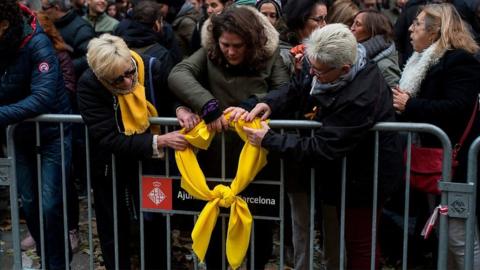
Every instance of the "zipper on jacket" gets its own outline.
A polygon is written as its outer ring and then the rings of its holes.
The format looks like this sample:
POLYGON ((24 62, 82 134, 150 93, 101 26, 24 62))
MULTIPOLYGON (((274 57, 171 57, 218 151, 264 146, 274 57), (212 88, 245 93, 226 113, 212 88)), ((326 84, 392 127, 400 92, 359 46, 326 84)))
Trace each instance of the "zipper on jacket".
POLYGON ((114 95, 113 98, 113 107, 114 111, 115 123, 119 132, 119 133, 123 133, 122 132, 118 123, 118 118, 117 114, 119 105, 117 101, 117 99, 114 95))

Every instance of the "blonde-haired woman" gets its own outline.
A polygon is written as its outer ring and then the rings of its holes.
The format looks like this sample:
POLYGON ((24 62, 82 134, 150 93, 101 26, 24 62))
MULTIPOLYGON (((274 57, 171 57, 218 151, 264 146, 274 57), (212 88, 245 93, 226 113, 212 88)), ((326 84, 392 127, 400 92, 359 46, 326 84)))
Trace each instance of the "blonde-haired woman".
MULTIPOLYGON (((88 128, 91 145, 90 152, 92 172, 91 176, 94 194, 98 231, 104 259, 107 269, 115 269, 114 242, 113 228, 112 161, 112 154, 115 155, 117 192, 118 230, 120 237, 118 243, 120 269, 131 269, 129 245, 132 240, 129 237, 130 213, 138 212, 138 183, 134 180, 138 179, 138 161, 142 160, 144 169, 152 162, 152 158, 160 157, 163 147, 169 147, 179 151, 188 146, 183 134, 172 132, 160 135, 158 126, 150 125, 148 118, 161 114, 169 104, 164 104, 163 101, 169 101, 166 81, 169 71, 162 63, 155 59, 140 55, 130 50, 121 38, 106 34, 89 42, 87 56, 89 67, 80 78, 77 89, 79 110, 88 128)), ((149 238, 145 239, 146 265, 148 269, 166 269, 164 260, 158 260, 158 254, 161 254, 164 242, 161 237, 162 231, 158 224, 154 227, 152 222, 145 222, 145 230, 149 238), (147 250, 155 250, 157 255, 150 254, 147 250)), ((191 125, 199 118, 192 114, 191 125)))
MULTIPOLYGON (((428 123, 436 125, 445 131, 453 145, 459 142, 462 135, 466 128, 478 99, 480 80, 480 64, 472 55, 480 50, 454 7, 449 4, 434 4, 423 7, 409 29, 415 53, 408 59, 398 86, 394 90, 393 103, 402 120, 407 121, 428 123)), ((455 255, 449 262, 457 264, 458 269, 463 269, 464 261, 464 243, 465 231, 462 220, 449 218, 450 230, 449 251, 455 255)), ((473 126, 458 155, 459 164, 452 179, 464 182, 466 178, 468 149, 473 139, 477 137, 480 131, 480 120, 477 114, 473 126)), ((442 147, 436 138, 421 134, 418 142, 424 147, 442 147)), ((475 251, 475 264, 474 269, 480 269, 480 253, 476 244, 475 251)), ((451 265, 450 270, 455 266, 451 265)))

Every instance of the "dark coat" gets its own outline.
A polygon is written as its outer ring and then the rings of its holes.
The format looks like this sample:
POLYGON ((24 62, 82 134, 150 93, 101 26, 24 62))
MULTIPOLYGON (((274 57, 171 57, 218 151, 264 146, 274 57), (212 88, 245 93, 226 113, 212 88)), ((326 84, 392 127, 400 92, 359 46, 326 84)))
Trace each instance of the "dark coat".
POLYGON ((160 62, 164 63, 172 67, 180 61, 176 57, 172 56, 168 50, 162 45, 161 46, 162 37, 161 33, 157 33, 150 27, 144 24, 134 21, 130 19, 125 19, 126 22, 122 23, 122 28, 114 31, 114 34, 119 36, 125 41, 129 48, 134 50, 144 55, 148 55, 156 58, 160 60, 160 62))
MULTIPOLYGON (((373 183, 374 140, 375 134, 369 130, 378 122, 394 121, 394 110, 392 104, 392 94, 375 63, 370 63, 357 74, 354 80, 338 91, 318 95, 313 97, 309 95, 312 77, 305 72, 293 80, 288 87, 268 93, 264 100, 278 116, 282 116, 281 112, 299 111, 302 115, 312 110, 315 105, 318 109, 313 120, 323 123, 323 126, 314 130, 314 136, 291 134, 281 135, 269 129, 262 142, 262 147, 266 148, 271 153, 276 153, 290 161, 307 164, 316 168, 323 198, 337 204, 340 197, 342 158, 347 155, 347 204, 354 206, 364 206, 369 203, 372 197, 373 183)), ((379 138, 379 172, 378 176, 381 196, 386 196, 396 189, 401 182, 402 176, 402 155, 397 134, 388 132, 381 132, 379 138)))
MULTIPOLYGON (((4 126, 16 123, 43 114, 48 113, 67 114, 71 112, 71 108, 66 92, 62 74, 56 53, 51 42, 39 25, 35 17, 28 9, 21 6, 23 14, 31 29, 32 33, 25 37, 14 61, 9 65, 6 68, 0 79, 0 126, 4 126)), ((58 125, 42 125, 42 139, 55 138, 60 137, 58 125)), ((27 137, 31 139, 35 129, 32 124, 25 123, 18 127, 16 132, 21 137, 27 137)))
MULTIPOLYGON (((478 96, 480 88, 480 64, 472 55, 465 51, 456 49, 446 52, 444 56, 440 59, 438 63, 430 68, 422 82, 417 97, 411 98, 407 102, 405 110, 401 115, 401 119, 407 121, 429 123, 437 126, 443 130, 448 136, 453 146, 458 143, 472 114, 475 102, 478 102, 478 96)), ((478 114, 472 129, 459 154, 459 167, 453 178, 464 181, 466 174, 466 165, 468 149, 471 143, 480 133, 480 120, 478 114)), ((442 147, 437 139, 431 136, 425 135, 421 135, 421 144, 428 147, 442 147)))
MULTIPOLYGON (((161 45, 167 49, 171 58, 174 63, 180 62, 183 58, 181 50, 177 40, 173 32, 172 26, 168 23, 164 22, 162 29, 162 33, 158 41, 161 45)), ((134 41, 139 47, 141 43, 147 40, 147 33, 142 33, 146 35, 144 36, 137 32, 137 26, 133 25, 134 21, 130 18, 126 18, 119 23, 114 31, 115 35, 128 38, 127 43, 132 42, 131 38, 136 38, 139 36, 141 36, 139 40, 134 41)), ((145 45, 141 45, 142 47, 145 45)))
POLYGON ((95 37, 95 33, 92 27, 84 20, 73 10, 71 10, 65 15, 54 23, 56 28, 58 29, 61 35, 64 40, 69 46, 73 48, 73 52, 71 53, 71 57, 73 61, 76 76, 79 78, 83 72, 88 66, 86 59, 87 47, 90 40, 95 37))

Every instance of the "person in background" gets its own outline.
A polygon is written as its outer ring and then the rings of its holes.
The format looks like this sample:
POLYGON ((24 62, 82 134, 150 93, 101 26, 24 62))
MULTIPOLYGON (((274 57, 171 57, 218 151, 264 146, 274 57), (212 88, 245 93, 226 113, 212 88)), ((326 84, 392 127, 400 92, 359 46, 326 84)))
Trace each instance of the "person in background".
POLYGON ((201 48, 201 32, 204 22, 213 15, 217 15, 222 13, 224 9, 231 5, 234 2, 231 0, 205 0, 204 4, 207 16, 205 16, 198 21, 195 29, 192 34, 191 43, 191 47, 192 53, 196 51, 201 48))
MULTIPOLYGON (((46 14, 45 12, 40 11, 36 13, 38 21, 45 32, 52 42, 58 58, 68 96, 71 103, 75 101, 76 89, 76 79, 75 72, 72 60, 69 55, 73 50, 70 46, 65 43, 59 32, 55 27, 53 23, 46 14)), ((67 198, 68 202, 67 204, 68 208, 68 224, 70 241, 71 247, 73 252, 78 252, 80 241, 78 224, 79 220, 79 203, 76 191, 72 183, 69 187, 67 198)))
POLYGON ((330 6, 327 21, 329 23, 342 23, 348 26, 352 25, 355 16, 360 10, 357 4, 350 0, 337 0, 330 6))
POLYGON ((298 53, 291 53, 291 49, 298 46, 298 48, 303 47, 302 43, 313 31, 326 25, 327 14, 327 6, 325 2, 321 1, 300 0, 288 2, 284 10, 284 16, 286 27, 279 29, 281 44, 280 42, 281 49, 280 53, 284 62, 289 69, 291 75, 295 75, 296 71, 301 69, 303 57, 303 49, 298 50, 298 53))
MULTIPOLYGON (((230 106, 237 106, 244 100, 248 98, 256 99, 262 97, 271 89, 275 89, 288 82, 289 76, 278 51, 278 34, 267 18, 252 7, 238 6, 231 6, 218 15, 214 15, 206 21, 202 29, 202 48, 175 66, 169 76, 169 86, 172 92, 183 102, 202 117, 206 123, 209 130, 219 132, 226 130, 228 125, 223 114, 223 110, 230 106)), ((255 236, 256 240, 254 269, 263 269, 271 254, 272 242, 271 223, 267 221, 255 220, 255 236)), ((209 177, 222 177, 221 168, 221 136, 216 136, 209 147, 209 151, 199 151, 198 160, 205 173, 209 177)), ((225 133, 225 148, 231 158, 226 159, 225 170, 225 177, 233 178, 237 168, 238 157, 243 143, 237 135, 225 133)), ((220 226, 217 222, 217 227, 214 231, 206 257, 207 267, 213 269, 221 269, 221 239, 220 226)), ((261 178, 257 175, 257 179, 273 179, 271 178, 261 178)))
POLYGON ((106 11, 107 15, 111 17, 120 21, 121 19, 119 15, 119 13, 117 9, 117 3, 113 2, 108 2, 106 11))
POLYGON ((256 2, 256 7, 259 12, 266 16, 275 28, 281 19, 282 15, 281 1, 280 3, 278 0, 261 0, 256 2))
MULTIPOLYGON (((98 231, 104 260, 107 269, 131 269, 131 253, 130 245, 136 239, 130 234, 131 213, 138 213, 139 202, 138 177, 138 162, 143 161, 142 170, 155 164, 155 160, 162 157, 165 146, 177 150, 183 150, 188 144, 183 135, 176 131, 160 135, 158 126, 150 125, 148 118, 159 116, 158 112, 162 111, 160 100, 154 98, 156 94, 167 94, 166 81, 169 71, 167 66, 155 59, 150 67, 150 57, 140 55, 130 50, 121 38, 106 33, 90 42, 87 57, 90 67, 78 81, 78 103, 80 112, 87 126, 91 140, 91 175, 95 204, 98 231), (112 183, 112 153, 115 159, 117 195, 118 228, 119 242, 114 242, 114 227, 112 183), (119 254, 119 265, 115 265, 114 251, 117 246, 119 254)), ((166 255, 164 235, 164 220, 156 214, 151 220, 145 218, 144 226, 145 230, 145 265, 146 269, 166 269, 166 255)))
POLYGON ((91 26, 92 26, 95 32, 96 36, 106 33, 112 33, 117 26, 119 22, 115 19, 111 17, 106 14, 107 2, 106 0, 87 0, 88 6, 87 14, 81 18, 85 19, 91 26))
POLYGON ((42 4, 42 9, 54 23, 56 28, 60 31, 61 36, 68 45, 73 48, 73 52, 70 55, 74 65, 76 78, 79 78, 83 72, 88 66, 86 59, 87 46, 89 41, 95 36, 95 32, 91 26, 77 14, 70 4, 70 0, 41 0, 42 4))
POLYGON ((71 129, 68 123, 64 124, 61 131, 59 124, 40 124, 40 146, 36 145, 36 129, 34 123, 20 123, 26 120, 46 113, 57 114, 69 114, 71 110, 60 66, 53 46, 47 35, 42 30, 33 12, 26 7, 18 4, 16 0, 5 0, 0 2, 0 73, 4 75, 0 76, 0 125, 3 129, 12 124, 17 124, 14 135, 15 142, 16 174, 18 189, 28 229, 36 243, 38 256, 44 255, 46 265, 42 266, 49 269, 65 269, 69 262, 65 260, 65 252, 71 253, 70 246, 64 246, 64 235, 69 235, 64 230, 64 223, 62 194, 63 180, 68 188, 69 183, 67 179, 62 179, 62 172, 68 170, 71 158, 71 129), (44 230, 44 246, 45 250, 41 250, 40 236, 39 203, 42 203, 44 230), (37 171, 37 154, 41 155, 41 162, 37 171), (41 186, 37 186, 39 173, 41 178, 41 186), (39 202, 39 189, 43 199, 39 202), (63 130, 63 142, 61 134, 63 130))
POLYGON ((77 14, 81 17, 82 17, 87 13, 86 0, 72 0, 71 3, 73 8, 77 14))
POLYGON ((363 10, 355 15, 353 23, 350 28, 357 41, 365 47, 367 53, 367 57, 375 62, 381 71, 384 78, 392 89, 394 87, 398 84, 401 72, 398 63, 398 54, 395 48, 393 37, 393 27, 387 17, 378 11, 376 10, 363 10))
MULTIPOLYGON (((409 29, 412 44, 414 52, 407 62, 404 69, 398 86, 393 89, 393 104, 399 115, 399 119, 403 121, 427 123, 435 125, 445 132, 453 145, 458 144, 474 112, 476 116, 470 132, 464 142, 457 156, 459 164, 452 177, 453 181, 465 181, 467 174, 468 151, 471 143, 478 135, 480 131, 480 121, 478 110, 473 112, 475 105, 479 102, 478 97, 480 90, 480 64, 473 55, 478 52, 479 48, 468 29, 453 5, 449 4, 429 4, 421 8, 409 29)), ((465 265, 465 219, 449 217, 449 239, 448 246, 450 259, 448 269, 464 269, 465 265)), ((441 147, 440 142, 434 136, 422 133, 418 136, 419 140, 418 144, 424 147, 441 147)), ((478 243, 478 229, 475 234, 474 261, 474 269, 480 269, 480 249, 478 243)), ((477 197, 477 209, 480 202, 477 197)))
MULTIPOLYGON (((345 242, 347 260, 346 265, 347 269, 370 269, 371 257, 373 174, 375 134, 369 131, 378 122, 395 120, 395 113, 391 103, 392 93, 375 64, 367 61, 365 52, 362 46, 358 46, 354 36, 344 24, 331 24, 314 31, 305 43, 306 49, 305 59, 311 68, 302 70, 302 76, 276 91, 272 91, 258 101, 250 113, 243 113, 240 118, 250 121, 259 116, 264 120, 275 113, 278 117, 295 111, 310 115, 313 120, 322 123, 322 127, 316 128, 312 137, 310 132, 303 134, 276 133, 263 121, 263 128, 255 130, 244 128, 251 144, 267 149, 269 154, 279 154, 287 163, 291 162, 305 164, 316 169, 317 175, 317 197, 336 205, 338 212, 340 206, 343 157, 347 157, 346 178, 345 242)), ((378 187, 380 202, 392 194, 402 181, 402 153, 398 135, 392 132, 383 132, 379 134, 378 187)), ((372 269, 379 269, 380 250, 377 240, 375 263, 372 269)), ((298 221, 308 223, 308 220, 298 221)), ((382 202, 378 204, 380 210, 382 202)))
POLYGON ((178 41, 184 57, 188 57, 193 52, 190 47, 191 41, 192 36, 198 20, 200 14, 200 10, 194 7, 200 8, 200 4, 195 6, 189 1, 185 1, 172 24, 173 29, 176 37, 178 41))

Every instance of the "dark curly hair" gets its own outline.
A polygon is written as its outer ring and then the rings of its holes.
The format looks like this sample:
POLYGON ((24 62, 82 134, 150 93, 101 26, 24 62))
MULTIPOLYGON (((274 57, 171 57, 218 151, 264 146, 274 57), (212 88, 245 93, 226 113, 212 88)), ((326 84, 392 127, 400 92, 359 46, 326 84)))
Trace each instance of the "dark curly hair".
POLYGON ((270 57, 267 52, 265 46, 268 40, 265 31, 265 27, 254 12, 254 11, 244 7, 237 7, 231 6, 221 14, 212 16, 211 21, 212 22, 208 30, 212 32, 213 37, 215 44, 213 48, 209 50, 208 54, 211 61, 218 65, 226 66, 228 64, 222 52, 218 41, 221 35, 225 32, 233 33, 239 35, 244 41, 246 46, 245 57, 242 66, 246 66, 257 71, 265 67, 267 61, 270 57))
POLYGON ((3 0, 1 1, 0 2, 0 21, 4 20, 8 21, 10 26, 15 25, 21 25, 22 21, 21 11, 20 10, 19 5, 16 0, 3 0))

